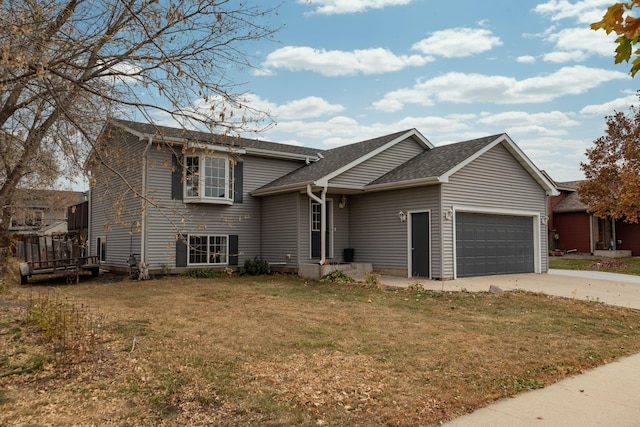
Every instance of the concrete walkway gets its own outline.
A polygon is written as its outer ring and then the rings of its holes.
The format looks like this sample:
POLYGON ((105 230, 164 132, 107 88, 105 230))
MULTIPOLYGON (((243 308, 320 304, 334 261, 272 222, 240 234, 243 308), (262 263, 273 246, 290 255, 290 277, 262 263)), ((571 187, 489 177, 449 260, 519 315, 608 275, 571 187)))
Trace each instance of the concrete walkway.
MULTIPOLYGON (((447 423, 446 427, 524 427, 528 426, 557 427, 584 427, 597 426, 640 427, 640 354, 628 357, 541 389, 521 394, 514 398, 503 400, 447 423)), ((528 274, 466 278, 447 281, 420 280, 385 276, 381 277, 382 283, 391 286, 406 287, 413 283, 421 283, 425 289, 445 291, 488 291, 492 284, 504 290, 520 289, 564 297, 596 301, 640 310, 640 277, 618 274, 561 270, 550 270, 548 274, 528 274)))

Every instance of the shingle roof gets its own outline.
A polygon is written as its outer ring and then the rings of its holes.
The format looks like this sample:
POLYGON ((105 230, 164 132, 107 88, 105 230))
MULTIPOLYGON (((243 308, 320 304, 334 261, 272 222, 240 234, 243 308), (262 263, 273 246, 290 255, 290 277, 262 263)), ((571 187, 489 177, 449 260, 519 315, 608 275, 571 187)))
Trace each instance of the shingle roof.
MULTIPOLYGON (((581 212, 584 212, 588 210, 588 207, 581 200, 576 190, 567 194, 564 199, 557 203, 553 208, 553 213, 581 212)), ((576 181, 574 182, 578 183, 581 181, 576 181)))
POLYGON ((343 146, 322 152, 322 159, 309 165, 296 170, 262 187, 258 190, 268 189, 298 184, 302 184, 320 179, 358 159, 364 156, 368 153, 392 141, 402 135, 408 132, 407 130, 343 146))
POLYGON ((324 151, 313 148, 283 144, 260 140, 235 137, 191 130, 130 121, 118 119, 111 119, 112 122, 128 128, 140 133, 159 137, 163 137, 183 139, 195 142, 205 143, 246 149, 253 148, 280 152, 313 156, 317 156, 317 153, 324 151))
POLYGON ((432 149, 424 152, 370 183, 370 185, 384 184, 398 182, 408 181, 432 177, 438 177, 449 171, 484 147, 497 139, 501 135, 493 135, 486 137, 435 147, 432 149))

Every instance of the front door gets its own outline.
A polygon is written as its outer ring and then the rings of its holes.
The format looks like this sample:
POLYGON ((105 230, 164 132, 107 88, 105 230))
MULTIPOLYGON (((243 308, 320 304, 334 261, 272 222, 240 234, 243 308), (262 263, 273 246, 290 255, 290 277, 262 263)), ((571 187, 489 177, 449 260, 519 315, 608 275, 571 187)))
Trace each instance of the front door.
POLYGON ((411 213, 411 272, 411 277, 421 277, 430 278, 429 272, 430 268, 429 261, 429 212, 421 212, 419 213, 411 213))
MULTIPOLYGON (((321 204, 320 204, 312 200, 311 205, 311 259, 319 259, 321 251, 321 242, 320 238, 321 228, 321 204)), ((331 232, 332 228, 331 223, 332 204, 330 200, 326 200, 326 207, 326 233, 325 254, 325 258, 330 258, 331 250, 331 232)))

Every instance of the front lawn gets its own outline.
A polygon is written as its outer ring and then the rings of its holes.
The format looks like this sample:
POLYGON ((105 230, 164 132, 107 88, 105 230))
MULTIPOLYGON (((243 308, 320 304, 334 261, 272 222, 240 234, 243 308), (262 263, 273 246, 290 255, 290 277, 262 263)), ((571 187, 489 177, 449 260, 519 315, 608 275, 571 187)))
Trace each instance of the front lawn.
POLYGON ((360 425, 436 425, 508 396, 544 386, 640 350, 640 311, 522 292, 488 293, 449 293, 380 289, 373 287, 305 281, 290 276, 273 276, 208 279, 173 277, 140 282, 100 278, 71 285, 42 283, 26 287, 13 285, 0 294, 0 425, 202 426, 207 425, 360 425), (55 351, 25 318, 28 311, 44 312, 55 307, 76 307, 77 317, 87 316, 91 339, 77 335, 55 351))

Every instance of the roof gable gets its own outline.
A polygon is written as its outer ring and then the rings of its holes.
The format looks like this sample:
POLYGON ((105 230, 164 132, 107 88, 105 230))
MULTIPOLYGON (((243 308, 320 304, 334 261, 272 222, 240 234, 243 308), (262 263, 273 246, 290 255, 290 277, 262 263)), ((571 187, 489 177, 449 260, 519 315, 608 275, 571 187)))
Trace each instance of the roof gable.
POLYGON ((296 188, 310 184, 322 186, 327 185, 329 180, 360 164, 391 147, 409 138, 413 138, 429 150, 434 146, 415 129, 411 129, 335 148, 322 152, 322 157, 319 161, 303 167, 256 190, 254 194, 266 193, 296 188))

